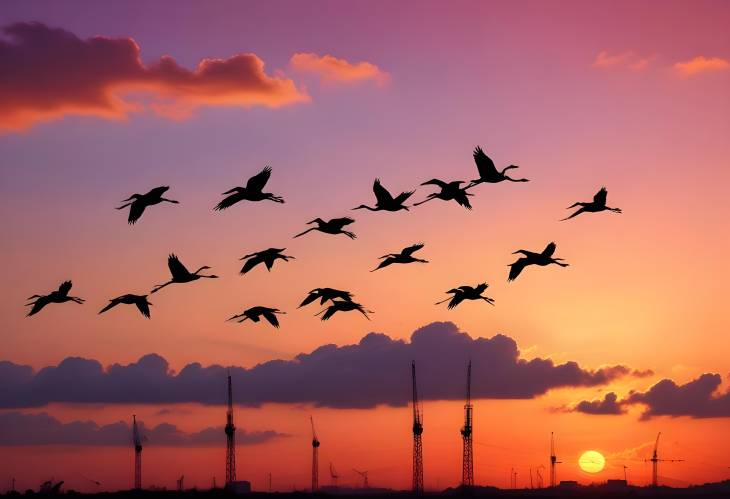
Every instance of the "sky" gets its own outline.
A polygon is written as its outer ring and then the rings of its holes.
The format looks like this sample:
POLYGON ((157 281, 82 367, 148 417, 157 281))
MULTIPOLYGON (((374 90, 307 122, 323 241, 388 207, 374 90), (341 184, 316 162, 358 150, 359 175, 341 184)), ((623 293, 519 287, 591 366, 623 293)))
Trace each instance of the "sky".
POLYGON ((513 467, 522 486, 548 462, 550 432, 557 434, 560 478, 592 483, 622 476, 626 464, 631 483, 649 483, 651 446, 661 430, 661 456, 686 460, 661 467, 662 482, 680 486, 726 479, 730 462, 720 449, 730 446, 729 333, 724 283, 730 280, 727 187, 730 176, 730 7, 724 2, 359 2, 82 2, 9 1, 0 12, 0 255, 4 264, 0 301, 2 348, 0 352, 0 491, 15 477, 22 490, 54 476, 76 490, 93 491, 92 477, 108 490, 132 487, 133 451, 125 437, 133 413, 145 424, 144 485, 172 486, 183 473, 189 486, 206 487, 224 477, 225 372, 232 366, 239 437, 238 476, 265 490, 269 472, 276 491, 310 486, 310 414, 320 437, 320 483, 329 483, 329 462, 341 473, 340 483, 359 483, 351 468, 368 469, 372 486, 410 487, 410 360, 416 360, 425 421, 424 454, 426 489, 445 488, 459 483, 466 362, 474 362, 475 482, 506 487, 513 467), (418 184, 432 178, 468 181, 478 177, 471 151, 479 144, 500 168, 514 163, 530 182, 475 186, 472 211, 439 200, 398 213, 351 211, 354 206, 373 203, 372 182, 378 177, 392 193, 417 189, 410 201, 422 200, 433 190, 418 184), (165 259, 172 252, 192 270, 207 264, 220 278, 169 287, 153 295, 150 321, 127 305, 96 314, 112 298, 125 293, 143 294, 169 278, 165 259), (341 313, 323 323, 315 306, 296 308, 310 289, 325 286, 349 290, 373 314, 341 313), (244 183, 268 164, 274 170, 266 188, 287 202, 240 203, 220 213, 212 210, 224 191, 244 183), (518 249, 540 251, 551 240, 570 267, 532 267, 508 284, 508 267, 518 249), (151 206, 135 225, 128 225, 120 200, 168 184, 167 196, 181 203, 151 206), (68 278, 85 304, 53 304, 29 318, 24 297, 48 293, 68 278), (453 287, 487 281, 495 306, 469 301, 452 310, 434 305, 453 287), (357 239, 314 233, 293 240, 310 219, 352 216, 357 239), (622 214, 595 213, 560 222, 575 201, 588 201, 603 185, 622 214), (241 256, 272 246, 297 258, 239 276, 241 256), (371 273, 380 256, 420 241, 427 264, 393 266, 371 273), (256 304, 280 308, 281 327, 224 320, 256 304), (606 470, 588 475, 577 466, 581 452, 593 449, 606 455, 606 470))

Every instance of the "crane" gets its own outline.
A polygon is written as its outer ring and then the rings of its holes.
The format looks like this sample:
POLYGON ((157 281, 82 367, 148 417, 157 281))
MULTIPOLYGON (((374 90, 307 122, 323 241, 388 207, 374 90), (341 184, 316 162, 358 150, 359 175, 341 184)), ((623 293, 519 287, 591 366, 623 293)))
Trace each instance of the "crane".
POLYGON ((184 475, 181 475, 179 479, 177 481, 177 491, 180 492, 184 491, 184 475))
POLYGON ((554 434, 555 433, 551 432, 550 457, 550 486, 554 488, 557 484, 556 475, 556 464, 562 464, 562 462, 558 461, 556 456, 554 438, 554 434))
POLYGON ((468 364, 467 373, 466 402, 464 407, 465 413, 465 423, 461 430, 463 442, 462 480, 462 488, 473 487, 474 483, 473 468, 472 416, 471 391, 471 359, 468 364))
POLYGON ((141 490, 141 462, 143 445, 142 444, 143 439, 136 420, 136 415, 133 415, 133 424, 132 428, 133 440, 135 455, 134 489, 141 490))
POLYGON ((624 480, 628 486, 627 474, 627 471, 628 467, 629 466, 623 465, 624 476, 624 480))
POLYGON ((312 448, 313 452, 312 457, 312 492, 315 493, 318 489, 318 450, 320 443, 317 437, 312 415, 310 419, 312 431, 312 448))
POLYGON ((330 462, 329 467, 330 474, 332 481, 333 486, 336 490, 337 489, 339 476, 336 471, 334 467, 332 462, 330 462))
POLYGON ((416 370, 415 361, 412 361, 412 389, 413 411, 413 424, 412 428, 413 434, 413 465, 412 490, 414 494, 423 494, 424 489, 423 474, 422 437, 423 429, 422 410, 419 404, 417 391, 416 370))
POLYGON ((353 468, 353 470, 363 478, 363 486, 364 490, 369 488, 368 477, 368 472, 367 470, 363 471, 358 470, 353 468))
POLYGON ((542 473, 541 475, 540 469, 545 469, 544 465, 540 465, 540 466, 536 468, 537 488, 542 489, 544 484, 543 481, 542 473))
POLYGON ((651 459, 645 460, 652 463, 652 486, 657 488, 658 484, 658 462, 681 462, 685 460, 681 459, 660 459, 658 456, 658 445, 661 434, 660 431, 657 435, 653 452, 651 459))
POLYGON ((226 423, 224 430, 227 439, 226 460, 226 465, 225 484, 229 488, 231 484, 236 481, 236 463, 235 440, 235 429, 233 413, 232 377, 229 370, 227 378, 227 402, 226 423))

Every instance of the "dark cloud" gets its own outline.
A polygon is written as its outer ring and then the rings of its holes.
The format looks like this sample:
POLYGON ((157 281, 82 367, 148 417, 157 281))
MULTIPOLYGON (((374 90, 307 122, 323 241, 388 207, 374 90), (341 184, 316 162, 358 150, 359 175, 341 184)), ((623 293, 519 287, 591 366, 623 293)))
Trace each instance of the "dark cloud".
MULTIPOLYGON (((619 377, 633 374, 626 366, 613 366, 592 370, 582 368, 575 362, 556 364, 549 358, 522 359, 515 340, 503 335, 474 339, 451 323, 433 323, 414 332, 410 342, 392 339, 384 334, 370 333, 357 344, 344 346, 326 345, 290 360, 272 360, 251 368, 231 367, 230 371, 233 378, 236 403, 254 406, 269 402, 292 403, 313 403, 320 406, 362 408, 383 404, 398 406, 408 403, 410 395, 410 361, 417 361, 421 396, 427 400, 461 400, 465 394, 465 370, 468 359, 473 360, 473 381, 472 394, 474 398, 529 399, 555 388, 602 385, 619 377)), ((151 353, 128 365, 115 364, 105 369, 98 361, 79 358, 67 358, 58 365, 44 368, 33 375, 27 367, 5 363, 6 382, 0 385, 0 407, 11 408, 39 406, 54 402, 171 404, 185 402, 220 404, 225 401, 225 379, 228 369, 218 365, 204 367, 198 363, 188 364, 179 373, 171 372, 166 359, 151 353)))
POLYGON ((677 385, 673 380, 664 379, 655 384, 647 392, 631 392, 623 403, 629 404, 642 404, 647 407, 641 418, 646 419, 656 416, 689 416, 695 418, 730 417, 730 390, 723 392, 718 391, 722 381, 720 375, 707 373, 694 380, 682 385, 677 385))
POLYGON ((171 56, 164 56, 152 64, 142 63, 140 48, 132 38, 109 38, 98 36, 84 40, 63 29, 49 27, 41 23, 15 23, 1 29, 6 39, 0 41, 0 129, 21 130, 41 121, 49 121, 68 115, 89 115, 110 119, 125 119, 129 114, 149 107, 159 114, 174 118, 184 118, 199 106, 263 106, 273 108, 310 100, 290 79, 266 75, 263 60, 250 53, 237 54, 227 59, 204 59, 192 70, 181 67, 171 56))
MULTIPOLYGON (((131 444, 131 426, 124 421, 101 426, 92 421, 74 421, 66 424, 45 413, 37 414, 25 414, 17 412, 0 413, 0 446, 41 445, 77 445, 126 446, 131 444)), ((146 438, 146 445, 171 446, 202 446, 222 444, 226 438, 222 427, 216 428, 210 427, 194 433, 187 433, 168 423, 162 423, 152 428, 145 428, 142 423, 142 433, 146 438)), ((259 444, 284 435, 271 430, 248 432, 241 428, 236 429, 236 442, 242 445, 259 444)))
POLYGON ((603 399, 588 401, 582 401, 575 406, 571 411, 597 415, 615 415, 625 413, 620 402, 619 404, 617 395, 613 392, 608 392, 603 399))

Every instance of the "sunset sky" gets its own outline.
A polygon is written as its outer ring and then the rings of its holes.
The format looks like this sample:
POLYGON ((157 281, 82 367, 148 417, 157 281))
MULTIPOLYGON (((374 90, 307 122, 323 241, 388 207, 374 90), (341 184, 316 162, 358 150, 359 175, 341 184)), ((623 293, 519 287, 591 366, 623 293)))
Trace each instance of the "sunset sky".
POLYGON ((626 464, 630 483, 648 484, 652 443, 661 430, 660 457, 686 460, 660 466, 661 483, 679 486, 726 479, 730 473, 730 321, 727 310, 730 243, 730 4, 722 1, 554 1, 470 2, 358 1, 66 2, 10 0, 0 10, 0 205, 3 282, 0 292, 0 492, 15 478, 22 491, 54 476, 75 490, 120 489, 133 484, 133 455, 128 426, 134 413, 146 427, 143 484, 171 487, 184 473, 186 486, 210 487, 213 475, 221 485, 225 470, 225 367, 234 366, 239 478, 264 491, 269 471, 276 491, 309 488, 311 445, 309 415, 314 416, 320 440, 320 484, 329 484, 330 461, 345 484, 360 484, 352 468, 369 470, 370 485, 407 489, 411 482, 410 360, 416 360, 424 409, 424 484, 430 491, 459 484, 466 362, 474 362, 475 482, 508 487, 510 468, 517 469, 519 486, 529 486, 529 471, 547 476, 550 432, 556 433, 560 479, 591 483, 621 477, 626 464), (374 201, 371 184, 377 176, 393 194, 418 188, 410 202, 423 200, 433 189, 418 184, 432 178, 468 181, 478 177, 471 151, 479 144, 500 168, 514 163, 530 182, 479 185, 472 190, 473 211, 440 200, 393 214, 350 209, 374 201), (192 270, 207 264, 221 278, 171 286, 151 296, 151 321, 127 305, 97 315, 111 298, 127 293, 144 294, 170 277, 165 260, 173 252, 192 270), (348 290, 370 311, 371 321, 354 312, 319 321, 317 305, 296 309, 311 288, 328 286, 348 290), (274 169, 266 190, 285 198, 285 204, 244 202, 214 213, 222 192, 244 183, 267 164, 274 169), (540 251, 551 240, 570 267, 528 267, 514 283, 506 280, 517 249, 540 251), (160 185, 179 203, 151 206, 136 225, 128 225, 120 200, 160 185), (487 281, 495 305, 467 301, 452 311, 436 304, 450 287, 487 281), (28 318, 25 297, 48 293, 69 278, 86 304, 52 304, 28 318), (353 216, 356 240, 314 232, 293 240, 311 219, 353 216), (586 214, 561 223, 574 201, 589 201, 602 185, 623 213, 586 214), (297 259, 239 275, 243 255, 273 246, 297 259), (427 264, 393 266, 371 273, 381 256, 420 241, 427 264), (224 320, 256 304, 280 308, 281 327, 224 320), (606 456, 606 469, 594 475, 580 471, 577 458, 588 449, 606 456))

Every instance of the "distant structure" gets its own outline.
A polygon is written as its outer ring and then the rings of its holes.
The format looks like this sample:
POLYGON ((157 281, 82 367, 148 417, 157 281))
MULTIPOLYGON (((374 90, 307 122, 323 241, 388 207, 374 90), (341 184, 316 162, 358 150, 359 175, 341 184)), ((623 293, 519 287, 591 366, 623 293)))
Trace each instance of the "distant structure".
POLYGON ((466 403, 464 407, 465 411, 465 423, 461 430, 463 442, 463 455, 462 478, 462 487, 467 488, 473 487, 474 483, 473 468, 473 452, 472 429, 472 407, 470 395, 471 383, 471 359, 468 364, 467 377, 466 403))
POLYGON ((177 481, 177 491, 179 492, 183 492, 184 490, 184 475, 181 475, 179 479, 177 481))
POLYGON ((329 468, 332 481, 332 485, 336 490, 338 487, 338 482, 339 476, 336 471, 334 467, 332 462, 330 462, 329 468))
POLYGON ((412 389, 413 411, 413 463, 412 492, 415 494, 423 494, 424 490, 423 465, 422 446, 422 436, 423 430, 422 417, 422 413, 418 400, 415 362, 413 360, 412 365, 412 389))
POLYGON ((361 471, 353 468, 353 470, 363 478, 363 488, 365 489, 369 489, 368 475, 368 471, 361 471))
POLYGON ((658 487, 658 462, 682 462, 684 459, 660 459, 658 456, 658 445, 661 432, 659 432, 656 438, 655 444, 652 456, 652 458, 644 461, 650 461, 652 464, 652 487, 658 487))
POLYGON ((312 482, 311 489, 314 494, 319 489, 318 480, 318 450, 320 445, 320 441, 317 438, 316 432, 313 419, 310 415, 310 419, 312 430, 312 482))
POLYGON ((142 436, 139 430, 136 419, 136 415, 133 415, 133 419, 132 432, 135 457, 134 484, 134 489, 139 490, 141 489, 141 477, 142 471, 141 467, 142 451, 143 448, 142 443, 142 436))
POLYGON ((555 433, 551 432, 550 455, 550 487, 556 487, 558 484, 556 476, 556 465, 563 463, 559 461, 558 462, 555 449, 554 434, 555 433))
POLYGON ((235 428, 233 420, 232 380, 229 372, 227 379, 227 413, 225 429, 224 429, 227 439, 226 464, 226 472, 225 481, 226 487, 230 487, 230 484, 236 481, 236 464, 235 441, 235 428))
POLYGON ((542 475, 540 471, 541 468, 545 468, 542 465, 536 469, 537 483, 537 488, 539 489, 543 488, 544 484, 542 475))

